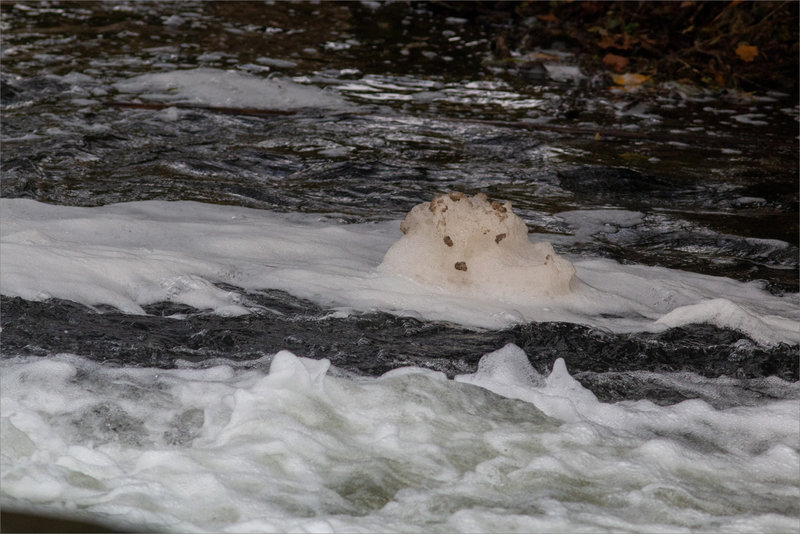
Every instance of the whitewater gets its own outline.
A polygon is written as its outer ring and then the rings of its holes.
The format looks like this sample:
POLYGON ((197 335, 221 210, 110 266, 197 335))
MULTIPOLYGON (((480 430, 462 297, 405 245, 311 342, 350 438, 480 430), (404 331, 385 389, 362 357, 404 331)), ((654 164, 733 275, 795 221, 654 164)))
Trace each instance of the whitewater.
POLYGON ((582 286, 569 295, 536 297, 508 294, 503 298, 453 291, 440 285, 420 283, 412 278, 384 272, 378 268, 390 245, 401 236, 399 222, 340 225, 318 216, 270 213, 256 210, 181 202, 149 201, 94 208, 51 206, 28 200, 1 199, 2 246, 0 292, 33 300, 52 298, 68 299, 91 306, 105 304, 133 314, 145 313, 141 306, 158 302, 174 302, 231 316, 250 312, 244 293, 220 289, 216 284, 223 283, 248 290, 280 289, 332 308, 338 312, 379 310, 426 319, 450 321, 472 327, 497 328, 533 321, 561 321, 581 323, 618 332, 657 331, 684 324, 703 323, 740 330, 761 344, 800 343, 800 308, 797 294, 774 296, 755 283, 639 265, 622 265, 611 260, 585 259, 574 262, 582 286))
MULTIPOLYGON (((603 403, 571 377, 562 359, 547 377, 535 372, 522 349, 510 344, 482 357, 477 372, 450 379, 436 371, 406 366, 374 379, 331 368, 328 360, 310 360, 283 350, 246 364, 230 362, 179 363, 176 370, 108 366, 66 353, 49 358, 5 357, 2 362, 3 501, 104 518, 121 527, 145 526, 180 531, 698 531, 786 531, 796 524, 798 485, 798 385, 771 379, 783 399, 718 410, 700 399, 663 407, 646 400, 603 403)), ((573 294, 518 301, 455 293, 378 269, 385 252, 401 235, 398 221, 343 225, 328 217, 179 202, 146 201, 92 208, 53 206, 27 200, 2 199, 1 290, 4 295, 36 300, 58 298, 142 315, 147 304, 168 301, 227 316, 263 313, 246 295, 276 288, 319 303, 337 317, 377 310, 489 329, 530 321, 571 321, 621 332, 662 330, 679 323, 704 322, 744 331, 759 343, 798 343, 796 295, 777 297, 754 284, 672 270, 596 259, 573 259, 582 285, 573 294)))
POLYGON ((572 379, 560 360, 547 378, 532 371, 522 350, 511 345, 485 356, 477 373, 448 380, 442 374, 417 368, 397 369, 378 378, 358 378, 337 373, 326 360, 308 360, 283 351, 245 369, 225 364, 176 370, 111 368, 66 354, 45 360, 7 359, 2 364, 3 495, 5 504, 27 502, 79 516, 102 517, 121 528, 165 528, 171 531, 280 532, 537 531, 682 532, 716 530, 728 532, 787 532, 796 526, 798 451, 797 400, 775 401, 756 407, 715 410, 700 400, 662 408, 647 401, 603 404, 572 379))

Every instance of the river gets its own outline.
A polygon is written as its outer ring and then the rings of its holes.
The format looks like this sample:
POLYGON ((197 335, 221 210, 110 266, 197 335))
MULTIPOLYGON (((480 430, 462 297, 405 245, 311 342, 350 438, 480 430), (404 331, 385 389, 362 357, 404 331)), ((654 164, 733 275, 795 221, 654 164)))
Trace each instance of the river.
POLYGON ((0 265, 2 340, 0 403, 0 504, 4 509, 59 514, 128 529, 175 531, 453 532, 458 531, 786 532, 798 529, 800 492, 797 99, 782 93, 713 92, 679 85, 615 86, 602 76, 583 73, 566 45, 499 62, 490 51, 498 27, 425 3, 43 3, 2 3, 0 265), (427 284, 382 269, 383 256, 403 235, 399 225, 411 208, 452 190, 510 203, 536 243, 545 241, 574 266, 579 283, 568 296, 519 296, 501 272, 480 292, 427 284))

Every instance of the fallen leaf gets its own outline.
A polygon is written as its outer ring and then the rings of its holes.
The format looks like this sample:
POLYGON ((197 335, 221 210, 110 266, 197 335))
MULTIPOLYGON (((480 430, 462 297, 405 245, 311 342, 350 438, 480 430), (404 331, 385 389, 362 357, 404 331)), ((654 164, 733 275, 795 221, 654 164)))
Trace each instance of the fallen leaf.
POLYGON ((635 44, 639 42, 638 38, 626 32, 623 36, 623 45, 619 48, 626 50, 631 48, 635 44))
POLYGON ((592 1, 585 1, 580 3, 580 7, 584 13, 591 15, 605 10, 606 8, 604 2, 592 1))
POLYGON ((554 23, 558 21, 558 18, 552 13, 550 13, 546 15, 537 15, 537 16, 541 21, 546 22, 552 22, 554 23))
POLYGON ((758 46, 751 46, 744 43, 740 43, 735 51, 736 55, 740 57, 743 61, 748 62, 752 62, 758 54, 758 46))
POLYGON ((606 34, 602 35, 601 39, 598 41, 597 45, 601 48, 605 49, 611 47, 615 47, 617 39, 617 35, 610 34, 606 34))
POLYGON ((632 89, 638 87, 650 79, 652 75, 645 75, 633 73, 614 75, 612 77, 613 82, 617 85, 622 86, 627 89, 632 89))
POLYGON ((596 45, 603 49, 610 48, 615 48, 621 50, 627 50, 631 49, 633 45, 639 42, 638 38, 629 34, 611 34, 607 33, 601 34, 601 38, 596 45))
POLYGON ((602 60, 603 64, 612 69, 616 72, 621 73, 627 66, 629 62, 628 58, 613 54, 609 53, 604 56, 602 60))
POLYGON ((656 44, 657 42, 656 40, 651 38, 647 35, 643 34, 638 36, 638 39, 641 43, 652 46, 656 44))

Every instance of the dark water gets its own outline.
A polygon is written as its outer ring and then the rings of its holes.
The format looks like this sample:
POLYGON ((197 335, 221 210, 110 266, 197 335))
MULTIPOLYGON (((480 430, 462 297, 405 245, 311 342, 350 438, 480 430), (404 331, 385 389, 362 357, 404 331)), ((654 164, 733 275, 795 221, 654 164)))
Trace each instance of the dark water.
MULTIPOLYGON (((150 199, 187 200, 333 215, 346 222, 396 219, 437 192, 456 189, 510 200, 532 230, 557 235, 574 231, 556 212, 613 208, 643 213, 640 222, 626 226, 606 225, 581 242, 562 246, 559 251, 762 282, 774 294, 798 291, 798 185, 797 96, 699 93, 671 87, 631 92, 610 89, 601 75, 571 81, 555 74, 534 78, 516 62, 497 62, 490 54, 492 37, 502 30, 477 11, 464 21, 434 4, 395 4, 379 7, 356 3, 135 3, 2 3, 2 197, 28 197, 50 203, 87 206, 150 199), (336 91, 354 104, 353 111, 308 110, 285 114, 194 107, 182 110, 179 120, 165 121, 160 111, 120 105, 137 102, 132 95, 120 93, 111 85, 134 75, 198 67, 232 69, 258 76, 280 76, 336 91)), ((91 310, 66 301, 33 302, 2 298, 3 355, 72 352, 115 364, 173 366, 178 360, 251 359, 285 348, 305 357, 328 358, 341 369, 374 375, 409 363, 443 370, 449 375, 473 371, 480 356, 510 341, 524 348, 539 371, 549 370, 555 357, 564 357, 574 376, 605 400, 648 398, 664 404, 703 394, 665 379, 669 373, 690 372, 699 377, 733 376, 741 380, 730 405, 770 397, 762 377, 798 380, 797 347, 761 348, 739 333, 707 326, 680 327, 661 334, 615 335, 575 325, 532 324, 494 333, 376 313, 324 320, 326 310, 281 292, 247 296, 283 314, 225 318, 165 305, 150 307, 146 317, 130 317, 111 310, 91 310), (184 321, 164 318, 177 310, 188 315, 184 321)))
POLYGON ((243 317, 225 318, 170 304, 148 307, 148 316, 128 316, 112 310, 101 314, 69 301, 32 302, 3 297, 3 344, 5 353, 45 355, 64 352, 75 353, 114 365, 141 365, 169 368, 189 362, 214 364, 225 358, 239 361, 258 360, 272 347, 287 349, 310 358, 328 358, 338 369, 377 376, 395 368, 412 365, 434 369, 451 376, 476 372, 480 357, 510 342, 524 349, 538 373, 548 374, 556 358, 564 358, 573 376, 604 401, 647 398, 665 404, 701 396, 718 407, 764 400, 778 393, 759 377, 773 376, 796 382, 798 374, 797 348, 783 345, 766 349, 753 343, 743 334, 706 325, 693 325, 658 334, 618 335, 579 325, 560 323, 532 323, 501 331, 476 331, 445 323, 427 322, 380 313, 330 318, 327 310, 278 290, 255 295, 257 303, 272 311, 243 317), (655 374, 682 372, 712 379, 723 375, 739 379, 744 392, 734 399, 679 384, 655 374), (164 315, 187 312, 187 319, 166 319, 164 315), (644 369, 652 374, 630 373, 644 369))

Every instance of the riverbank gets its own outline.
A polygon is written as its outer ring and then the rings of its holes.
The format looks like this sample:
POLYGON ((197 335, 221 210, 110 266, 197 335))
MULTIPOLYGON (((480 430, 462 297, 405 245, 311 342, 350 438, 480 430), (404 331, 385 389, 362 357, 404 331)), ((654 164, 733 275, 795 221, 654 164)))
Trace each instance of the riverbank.
POLYGON ((517 2, 437 3, 440 9, 478 20, 491 27, 494 34, 492 49, 495 60, 520 58, 524 61, 535 60, 537 50, 560 50, 574 54, 584 72, 605 77, 609 83, 622 82, 627 78, 652 83, 671 81, 700 88, 751 91, 778 91, 796 95, 798 89, 798 2, 626 2, 517 2))

